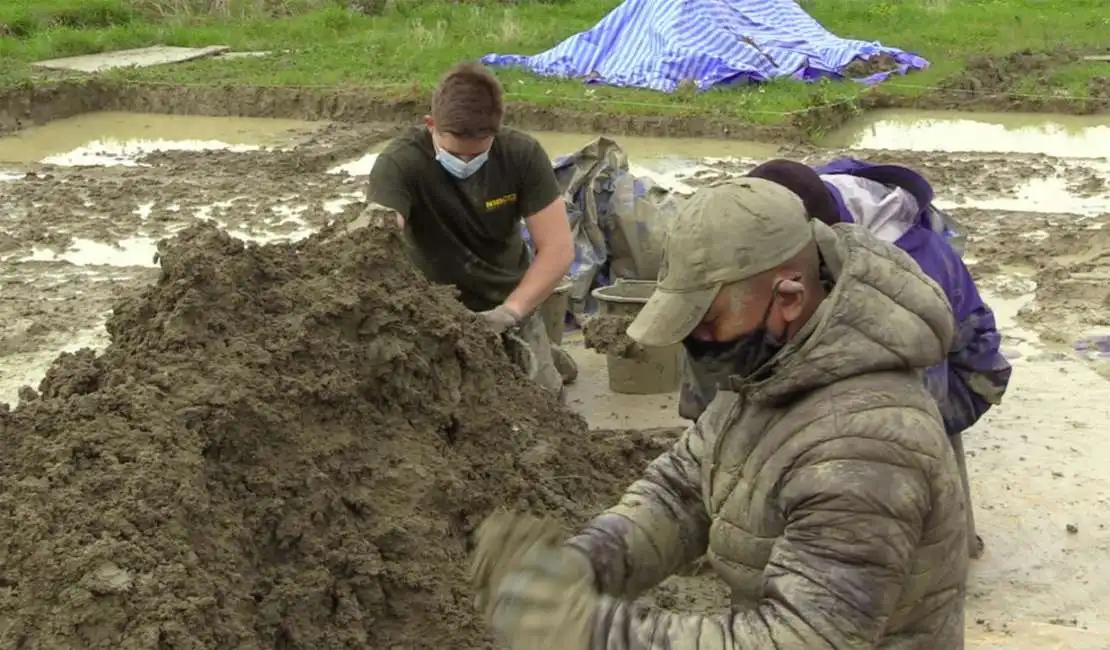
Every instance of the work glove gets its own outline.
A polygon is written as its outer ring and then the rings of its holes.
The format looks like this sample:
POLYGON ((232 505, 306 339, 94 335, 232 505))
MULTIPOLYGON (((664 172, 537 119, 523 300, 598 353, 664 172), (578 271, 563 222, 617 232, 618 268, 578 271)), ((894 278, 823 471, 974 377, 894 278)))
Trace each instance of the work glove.
POLYGON ((487 311, 479 312, 478 315, 487 321, 496 334, 500 334, 519 325, 522 317, 504 305, 499 306, 487 311))
POLYGON ((479 595, 479 607, 499 638, 512 650, 588 650, 595 617, 602 600, 595 587, 593 573, 586 555, 562 543, 561 529, 553 521, 509 513, 498 513, 487 519, 477 532, 477 546, 472 567, 472 580, 479 595))

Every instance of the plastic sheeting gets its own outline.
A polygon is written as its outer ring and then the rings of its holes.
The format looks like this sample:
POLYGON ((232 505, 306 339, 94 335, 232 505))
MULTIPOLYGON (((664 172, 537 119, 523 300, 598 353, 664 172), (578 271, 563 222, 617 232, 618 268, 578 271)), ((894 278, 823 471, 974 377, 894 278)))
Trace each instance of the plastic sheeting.
POLYGON ((895 70, 874 73, 858 80, 876 84, 892 74, 927 67, 929 62, 919 56, 877 43, 837 37, 812 18, 794 0, 626 0, 588 31, 575 34, 548 51, 533 55, 487 54, 481 61, 490 66, 520 66, 542 76, 580 79, 614 86, 639 87, 671 92, 688 82, 703 90, 719 85, 747 82, 763 82, 782 76, 808 81, 829 76, 839 78, 852 61, 886 55, 893 59, 895 70))
MULTIPOLYGON (((626 153, 610 138, 600 137, 573 154, 558 157, 553 164, 557 178, 564 192, 564 198, 575 244, 575 259, 566 277, 573 284, 568 294, 571 311, 580 314, 586 310, 590 289, 608 284, 617 279, 656 280, 662 254, 662 238, 668 221, 676 212, 681 197, 674 196, 648 178, 637 177, 630 173, 626 153)), ((523 234, 531 243, 526 227, 523 234)))

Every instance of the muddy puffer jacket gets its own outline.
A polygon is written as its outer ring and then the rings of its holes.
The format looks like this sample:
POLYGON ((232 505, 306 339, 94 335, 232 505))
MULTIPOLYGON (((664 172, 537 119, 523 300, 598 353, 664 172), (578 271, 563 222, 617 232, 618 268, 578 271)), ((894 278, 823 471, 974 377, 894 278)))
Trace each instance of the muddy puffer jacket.
POLYGON ((754 385, 732 380, 673 448, 652 462, 643 478, 631 486, 619 504, 594 519, 570 543, 590 556, 600 591, 611 596, 599 609, 592 647, 597 650, 779 650, 810 649, 960 650, 963 646, 963 606, 968 561, 965 503, 956 464, 935 404, 921 380, 920 371, 944 358, 953 334, 953 318, 944 294, 904 252, 882 243, 855 225, 812 227, 836 286, 800 334, 780 353, 772 377, 754 385), (732 612, 714 616, 685 615, 633 604, 632 599, 704 554, 733 592, 732 612))

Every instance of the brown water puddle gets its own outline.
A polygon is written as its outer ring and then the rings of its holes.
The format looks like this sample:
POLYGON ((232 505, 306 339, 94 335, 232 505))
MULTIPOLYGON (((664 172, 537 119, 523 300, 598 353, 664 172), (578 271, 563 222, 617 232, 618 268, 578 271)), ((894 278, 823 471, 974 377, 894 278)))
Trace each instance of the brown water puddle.
POLYGON ((174 149, 218 148, 219 144, 237 146, 279 146, 293 143, 302 136, 324 127, 328 123, 285 119, 169 115, 115 112, 96 112, 55 121, 45 125, 31 127, 0 139, 0 163, 27 164, 58 156, 86 147, 125 157, 130 145, 148 143, 144 150, 157 148, 158 141, 172 141, 174 149))
MULTIPOLYGON (((284 119, 166 115, 116 112, 99 112, 85 114, 26 129, 0 140, 0 163, 27 164, 61 156, 61 162, 79 162, 64 159, 66 154, 86 147, 127 158, 129 150, 161 148, 186 149, 216 148, 221 143, 226 146, 277 146, 290 144, 323 127, 327 123, 284 119)), ((733 157, 766 158, 774 155, 777 145, 743 141, 700 139, 681 139, 621 136, 618 142, 632 160, 733 157)), ((575 152, 595 139, 597 134, 545 132, 532 132, 552 157, 575 152)), ((384 141, 374 151, 384 146, 384 141)))
POLYGON ((885 110, 870 112, 828 135, 821 144, 828 147, 846 147, 866 149, 891 149, 916 151, 1001 152, 1043 154, 1064 157, 1104 157, 1110 154, 1110 119, 1105 116, 1085 116, 1002 113, 969 113, 934 111, 885 110))

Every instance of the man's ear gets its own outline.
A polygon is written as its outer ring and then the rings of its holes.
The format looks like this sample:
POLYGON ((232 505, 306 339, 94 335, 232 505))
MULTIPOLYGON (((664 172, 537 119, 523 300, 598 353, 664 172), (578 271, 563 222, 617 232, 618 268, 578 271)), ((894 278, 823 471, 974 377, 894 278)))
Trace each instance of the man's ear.
POLYGON ((801 316, 804 307, 806 289, 799 276, 780 280, 777 284, 775 291, 775 299, 778 303, 783 320, 789 323, 797 321, 801 316))
POLYGON ((433 118, 429 115, 425 115, 424 117, 424 121, 425 125, 429 128, 434 128, 434 122, 433 118))

